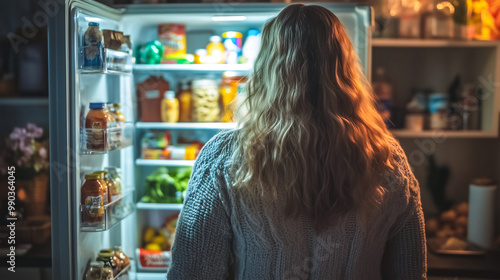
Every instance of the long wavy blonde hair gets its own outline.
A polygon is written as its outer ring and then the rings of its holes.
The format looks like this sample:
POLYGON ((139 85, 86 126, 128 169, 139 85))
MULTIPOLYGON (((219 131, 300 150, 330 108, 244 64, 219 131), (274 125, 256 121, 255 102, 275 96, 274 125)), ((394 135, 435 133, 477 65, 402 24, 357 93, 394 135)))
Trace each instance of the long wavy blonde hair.
POLYGON ((241 124, 234 149, 233 160, 240 163, 233 170, 235 188, 249 191, 252 195, 271 200, 284 199, 286 204, 286 213, 292 217, 304 214, 311 218, 316 229, 324 228, 352 210, 363 209, 368 210, 380 203, 383 192, 381 185, 383 173, 391 169, 390 158, 390 143, 393 139, 376 109, 371 87, 361 71, 357 56, 343 26, 335 15, 324 7, 313 5, 294 4, 286 7, 278 16, 267 22, 262 31, 262 45, 246 88, 247 96, 239 108, 246 108, 247 112, 238 120, 241 124))

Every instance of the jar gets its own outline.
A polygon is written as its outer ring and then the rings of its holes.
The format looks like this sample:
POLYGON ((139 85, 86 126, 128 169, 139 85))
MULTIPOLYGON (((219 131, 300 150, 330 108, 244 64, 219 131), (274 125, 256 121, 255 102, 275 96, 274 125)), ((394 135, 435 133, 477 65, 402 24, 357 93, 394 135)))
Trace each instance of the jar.
POLYGON ((121 264, 121 266, 122 270, 126 268, 130 263, 130 258, 123 253, 121 246, 117 246, 119 245, 115 246, 114 245, 115 256, 120 260, 121 264))
POLYGON ((104 262, 104 267, 106 268, 107 267, 111 268, 112 272, 112 275, 115 276, 118 274, 121 269, 121 262, 116 263, 116 259, 113 258, 114 254, 115 254, 113 250, 111 249, 104 249, 100 251, 96 260, 104 262))
POLYGON ((105 129, 116 127, 116 119, 112 115, 107 108, 105 103, 90 103, 89 106, 90 110, 87 115, 85 123, 87 148, 91 150, 100 151, 104 151, 109 149, 113 139, 106 139, 105 129))
POLYGON ((218 86, 215 80, 209 79, 201 79, 193 81, 192 89, 193 93, 193 122, 218 122, 220 119, 219 96, 218 86))
POLYGON ((104 263, 100 261, 94 261, 90 263, 90 267, 85 276, 85 280, 101 280, 102 275, 103 271, 104 263))
POLYGON ((112 192, 118 196, 117 198, 113 198, 113 194, 111 195, 113 200, 112 201, 122 196, 122 186, 121 179, 119 173, 120 173, 120 169, 115 167, 105 167, 106 171, 108 171, 108 173, 107 177, 110 182, 110 184, 112 184, 111 188, 113 188, 112 192), (114 190, 115 186, 116 188, 116 193, 114 190))
POLYGON ((178 95, 179 107, 180 110, 179 115, 179 122, 191 122, 192 120, 192 92, 190 87, 190 83, 188 81, 185 81, 181 82, 181 90, 178 95))
POLYGON ((110 181, 107 179, 106 174, 107 176, 107 171, 95 171, 94 174, 96 174, 100 176, 100 181, 103 186, 104 186, 105 190, 105 205, 112 202, 110 185, 110 181))
POLYGON ((96 174, 86 174, 85 177, 85 182, 81 188, 82 221, 83 224, 89 224, 91 225, 102 224, 104 220, 104 205, 106 195, 105 188, 101 182, 100 175, 96 174))

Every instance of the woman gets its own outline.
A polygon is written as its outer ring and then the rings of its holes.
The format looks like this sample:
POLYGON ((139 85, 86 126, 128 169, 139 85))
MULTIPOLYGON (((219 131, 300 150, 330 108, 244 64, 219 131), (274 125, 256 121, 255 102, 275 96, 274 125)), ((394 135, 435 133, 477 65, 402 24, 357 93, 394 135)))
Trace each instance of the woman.
POLYGON ((262 34, 262 46, 254 67, 254 72, 247 85, 247 97, 242 106, 248 111, 242 118, 238 130, 218 134, 205 145, 195 164, 185 203, 178 222, 168 279, 404 279, 426 279, 426 253, 423 216, 421 208, 419 188, 401 148, 388 131, 376 110, 370 86, 361 73, 353 47, 342 25, 334 14, 320 6, 296 4, 289 6, 265 25, 262 34))

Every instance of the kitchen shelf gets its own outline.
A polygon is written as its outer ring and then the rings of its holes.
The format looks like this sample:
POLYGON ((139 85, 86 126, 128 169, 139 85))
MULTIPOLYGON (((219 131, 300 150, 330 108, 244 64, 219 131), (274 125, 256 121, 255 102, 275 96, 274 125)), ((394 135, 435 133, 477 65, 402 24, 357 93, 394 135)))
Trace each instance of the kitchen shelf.
POLYGON ((17 98, 0 98, 0 106, 48 106, 49 102, 48 98, 46 97, 32 97, 34 98, 26 97, 21 97, 17 98))
POLYGON ((431 130, 425 131, 415 131, 409 130, 399 129, 397 130, 391 130, 391 131, 395 137, 400 138, 437 138, 441 139, 446 138, 495 138, 499 136, 495 133, 490 131, 429 131, 431 130))
POLYGON ((154 72, 175 71, 198 72, 222 72, 229 71, 244 72, 248 72, 252 69, 251 65, 247 64, 133 64, 133 72, 154 72))
POLYGON ((150 203, 138 202, 136 205, 137 209, 144 210, 182 210, 183 206, 183 204, 177 203, 150 203))
POLYGON ((372 41, 372 47, 412 47, 419 48, 423 47, 436 48, 461 47, 495 47, 500 45, 500 41, 490 41, 468 40, 461 40, 423 39, 405 39, 373 38, 372 41))
POLYGON ((219 130, 232 129, 237 127, 237 123, 208 122, 205 123, 201 122, 188 122, 172 123, 150 122, 137 122, 135 126, 140 129, 175 129, 179 130, 183 129, 187 130, 202 129, 215 129, 219 130))
POLYGON ((123 193, 122 197, 104 206, 103 221, 95 223, 89 223, 83 222, 83 214, 85 210, 85 205, 80 205, 81 224, 80 228, 82 232, 94 232, 107 231, 122 220, 132 213, 135 209, 134 198, 134 190, 133 190, 123 193))
POLYGON ((165 166, 180 167, 184 167, 193 166, 195 161, 193 160, 160 160, 140 159, 136 159, 136 165, 139 166, 165 166))
POLYGON ((133 123, 127 123, 119 127, 104 129, 81 129, 81 137, 80 141, 81 145, 81 155, 98 154, 105 154, 111 151, 128 147, 132 145, 134 128, 133 123), (102 147, 95 148, 99 146, 102 147))

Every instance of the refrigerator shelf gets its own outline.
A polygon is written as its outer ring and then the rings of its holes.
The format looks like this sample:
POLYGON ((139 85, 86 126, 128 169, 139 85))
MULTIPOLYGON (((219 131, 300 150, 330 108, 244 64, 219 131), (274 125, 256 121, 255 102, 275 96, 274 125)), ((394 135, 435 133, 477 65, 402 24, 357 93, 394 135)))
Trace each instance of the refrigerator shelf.
POLYGON ((183 206, 183 204, 179 203, 149 203, 139 202, 136 204, 136 208, 140 210, 182 210, 183 206))
POLYGON ((232 129, 237 127, 237 123, 231 122, 224 123, 222 122, 187 122, 173 123, 151 122, 136 122, 136 128, 141 129, 175 129, 179 130, 184 129, 184 130, 205 129, 212 129, 219 130, 232 129))
POLYGON ((252 70, 252 66, 248 64, 133 64, 133 72, 160 72, 175 71, 198 72, 223 72, 227 71, 244 72, 249 72, 252 70))
POLYGON ((81 137, 80 141, 81 145, 81 149, 80 150, 82 155, 101 154, 105 154, 111 151, 124 148, 131 146, 133 142, 133 138, 134 128, 133 123, 125 123, 125 125, 113 128, 103 129, 87 129, 85 128, 81 130, 81 137))
POLYGON ((86 47, 82 47, 80 51, 80 60, 82 63, 80 68, 81 70, 80 74, 127 74, 132 72, 132 52, 114 50, 106 48, 100 48, 98 56, 102 58, 95 61, 89 62, 86 64, 84 55, 86 47))
POLYGON ((193 166, 195 161, 193 160, 160 160, 140 159, 136 159, 136 165, 139 166, 161 166, 182 167, 186 167, 193 166))
POLYGON ((82 232, 99 232, 108 230, 132 213, 135 209, 134 198, 134 190, 131 190, 123 193, 122 197, 108 204, 103 206, 104 210, 103 214, 103 218, 101 222, 83 222, 84 218, 84 211, 86 211, 84 205, 80 205, 80 211, 81 223, 80 228, 82 232))

